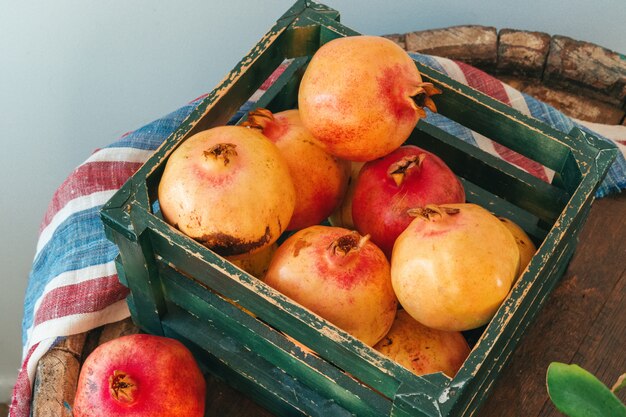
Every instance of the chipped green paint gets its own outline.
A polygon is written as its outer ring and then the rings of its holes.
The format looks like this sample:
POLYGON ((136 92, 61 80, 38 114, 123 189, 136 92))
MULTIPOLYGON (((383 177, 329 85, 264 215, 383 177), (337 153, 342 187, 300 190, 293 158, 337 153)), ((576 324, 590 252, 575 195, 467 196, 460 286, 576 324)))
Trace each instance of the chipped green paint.
POLYGON ((135 322, 146 331, 173 336, 186 343, 206 367, 237 386, 250 388, 255 400, 279 414, 330 415, 344 414, 443 417, 474 415, 525 330, 564 271, 593 200, 594 193, 617 151, 609 145, 578 130, 563 134, 431 69, 416 63, 426 79, 445 91, 436 99, 440 113, 499 142, 555 170, 553 185, 544 183, 428 124, 426 120, 420 121, 410 140, 437 153, 462 174, 469 201, 477 202, 521 225, 540 244, 537 253, 491 322, 485 328, 466 362, 453 380, 441 374, 417 376, 261 282, 165 223, 160 214, 151 212, 158 184, 166 159, 179 144, 194 133, 226 122, 283 60, 292 59, 290 66, 256 102, 277 111, 292 107, 297 101, 297 87, 307 62, 318 47, 333 38, 357 34, 338 22, 339 13, 325 6, 303 0, 297 1, 204 100, 103 208, 101 214, 108 238, 119 246, 121 254, 116 261, 121 282, 130 288, 128 303, 135 322), (294 339, 316 353, 301 350, 294 339))

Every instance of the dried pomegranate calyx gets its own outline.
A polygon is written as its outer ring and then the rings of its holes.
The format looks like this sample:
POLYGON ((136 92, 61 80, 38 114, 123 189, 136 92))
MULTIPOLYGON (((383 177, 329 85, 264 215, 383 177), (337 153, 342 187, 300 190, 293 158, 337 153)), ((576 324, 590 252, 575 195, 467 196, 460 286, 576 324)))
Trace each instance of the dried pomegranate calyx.
POLYGON ((116 400, 125 403, 132 403, 135 399, 135 392, 137 388, 136 382, 126 373, 122 371, 115 370, 109 378, 109 391, 112 397, 116 400))
POLYGON ((354 231, 335 239, 329 246, 329 250, 330 249, 333 255, 340 254, 346 256, 350 251, 357 250, 363 246, 370 239, 370 235, 361 236, 358 232, 354 231))
POLYGON ((441 218, 445 215, 453 215, 459 213, 460 209, 451 207, 432 205, 427 205, 424 207, 418 207, 412 208, 407 210, 407 214, 412 217, 423 218, 421 219, 433 221, 436 218, 441 218))
POLYGON ((209 150, 204 151, 204 155, 206 159, 222 160, 224 165, 225 166, 229 164, 231 158, 237 156, 236 145, 231 143, 220 143, 213 146, 209 150))
POLYGON ((241 122, 241 126, 249 128, 256 129, 263 131, 268 123, 274 121, 274 117, 273 113, 269 110, 264 108, 256 108, 248 113, 248 119, 242 123, 241 122))
POLYGON ((407 174, 411 169, 418 168, 421 166, 426 157, 426 153, 421 153, 418 155, 411 155, 403 157, 401 160, 394 163, 390 165, 387 172, 389 176, 391 176, 395 183, 398 187, 402 184, 407 174))
POLYGON ((415 108, 418 113, 420 117, 426 117, 426 112, 422 109, 425 107, 434 112, 438 111, 434 102, 431 98, 432 95, 440 94, 443 92, 440 90, 431 83, 423 82, 418 84, 414 92, 411 97, 415 105, 415 108))

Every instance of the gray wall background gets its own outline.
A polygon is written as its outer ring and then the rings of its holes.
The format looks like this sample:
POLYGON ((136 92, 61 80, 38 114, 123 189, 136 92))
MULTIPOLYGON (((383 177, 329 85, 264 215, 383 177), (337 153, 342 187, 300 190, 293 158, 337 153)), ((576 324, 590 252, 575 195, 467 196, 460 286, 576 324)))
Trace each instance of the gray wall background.
MULTIPOLYGON (((0 0, 0 121, 2 144, 0 155, 0 179, 3 186, 0 222, 0 262, 2 266, 0 300, 0 401, 7 401, 14 383, 21 356, 21 323, 23 298, 41 220, 54 191, 71 171, 96 149, 211 90, 291 4, 292 0, 268 0, 256 2, 240 0, 159 2, 145 0, 111 1, 58 0, 53 2, 0 0)), ((362 33, 373 34, 398 33, 463 24, 478 24, 541 31, 593 42, 626 54, 626 0, 527 0, 433 1, 329 0, 324 3, 340 11, 345 24, 362 33)))

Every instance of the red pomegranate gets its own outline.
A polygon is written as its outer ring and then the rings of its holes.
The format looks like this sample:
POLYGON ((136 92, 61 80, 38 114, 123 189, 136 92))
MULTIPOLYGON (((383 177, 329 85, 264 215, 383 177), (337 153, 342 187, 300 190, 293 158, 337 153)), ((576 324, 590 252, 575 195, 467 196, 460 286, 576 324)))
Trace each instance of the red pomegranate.
POLYGON ((204 417, 205 399, 205 380, 191 352, 180 342, 174 339, 146 334, 135 334, 117 338, 98 346, 86 359, 81 369, 73 406, 73 417, 204 417))
POLYGON ((366 163, 361 170, 355 188, 352 203, 352 216, 356 229, 362 234, 369 234, 373 242, 390 258, 394 243, 399 234, 414 220, 407 212, 411 208, 424 207, 429 204, 460 203, 465 202, 464 188, 459 180, 447 165, 438 156, 416 146, 406 145, 399 148, 385 157, 366 163))

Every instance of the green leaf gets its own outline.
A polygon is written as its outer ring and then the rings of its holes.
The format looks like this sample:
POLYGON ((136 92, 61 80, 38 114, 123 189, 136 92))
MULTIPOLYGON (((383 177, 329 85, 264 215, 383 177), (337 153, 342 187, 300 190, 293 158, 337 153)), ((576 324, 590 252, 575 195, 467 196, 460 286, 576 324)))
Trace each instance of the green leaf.
POLYGON ((549 365, 547 373, 547 387, 550 398, 558 410, 571 417, 626 417, 626 406, 600 381, 594 375, 578 366, 554 362, 549 365))

